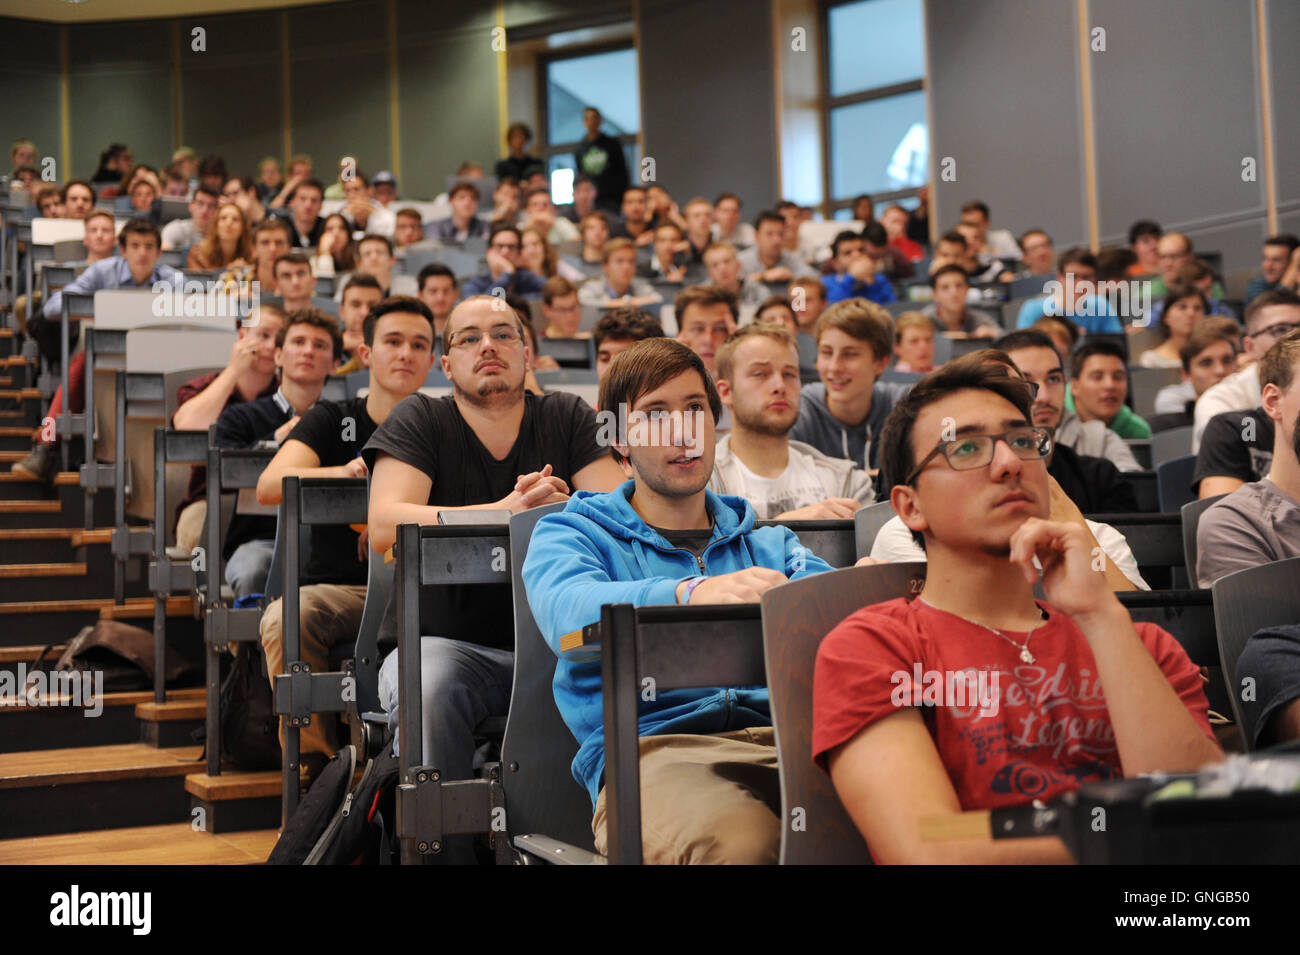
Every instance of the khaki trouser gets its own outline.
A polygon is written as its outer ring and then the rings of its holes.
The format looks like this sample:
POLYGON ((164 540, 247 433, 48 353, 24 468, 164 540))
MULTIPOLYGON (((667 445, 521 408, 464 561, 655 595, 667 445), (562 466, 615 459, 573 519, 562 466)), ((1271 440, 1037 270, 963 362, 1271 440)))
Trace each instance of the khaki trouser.
MULTIPOLYGON (((646 864, 776 864, 780 842, 780 795, 777 757, 772 727, 758 727, 712 735, 674 734, 644 737, 639 740, 643 858, 646 864)), ((598 796, 592 823, 596 849, 603 855, 607 850, 606 823, 606 790, 603 786, 598 796)))
MULTIPOLYGON (((363 585, 314 584, 300 588, 300 646, 299 659, 309 663, 313 673, 327 672, 330 649, 339 642, 355 642, 360 627, 366 591, 363 585)), ((284 672, 282 600, 277 599, 268 606, 260 621, 261 640, 273 689, 276 675, 284 672)), ((312 723, 301 730, 300 749, 301 754, 317 752, 332 756, 338 749, 335 731, 336 713, 313 714, 312 723)), ((280 741, 284 746, 284 728, 281 720, 280 741)))
MULTIPOLYGON (((199 545, 204 537, 207 506, 206 498, 191 503, 181 510, 176 522, 176 546, 187 555, 192 554, 195 547, 199 545)), ((155 488, 155 493, 159 493, 155 488)))

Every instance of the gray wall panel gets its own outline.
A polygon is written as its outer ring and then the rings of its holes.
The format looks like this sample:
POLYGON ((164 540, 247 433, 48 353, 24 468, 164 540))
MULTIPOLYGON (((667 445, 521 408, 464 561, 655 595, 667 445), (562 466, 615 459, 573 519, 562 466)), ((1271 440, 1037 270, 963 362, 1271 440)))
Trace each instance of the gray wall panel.
POLYGON ((74 176, 90 176, 96 169, 99 153, 115 140, 130 146, 137 161, 158 167, 170 160, 173 149, 173 127, 171 43, 168 20, 148 20, 131 22, 79 24, 69 30, 69 80, 71 159, 74 176))
POLYGON ((1015 235, 1032 226, 1048 229, 1059 248, 1087 239, 1074 3, 1070 0, 1043 0, 1030 4, 1012 0, 985 0, 977 4, 927 0, 926 11, 931 121, 931 152, 935 183, 935 217, 941 231, 957 221, 962 202, 979 197, 991 207, 993 226, 1011 229, 1015 235), (956 182, 940 181, 942 158, 955 159, 956 182))
POLYGON ((492 49, 491 32, 495 20, 491 6, 469 2, 429 4, 421 0, 398 0, 398 40, 403 179, 401 186, 404 195, 431 197, 443 191, 445 178, 454 174, 461 161, 474 159, 483 162, 488 171, 499 152, 497 55, 492 49))
POLYGON ((274 12, 181 20, 181 56, 182 141, 203 156, 211 153, 224 157, 230 172, 256 175, 256 163, 265 155, 279 156, 282 150, 282 92, 280 50, 280 16, 274 12), (206 32, 204 52, 193 51, 192 28, 201 26, 206 32))
MULTIPOLYGON (((0 95, 0 128, 4 153, 0 159, 4 176, 10 173, 9 150, 14 140, 24 138, 32 140, 38 149, 38 159, 50 156, 60 159, 59 66, 58 26, 51 24, 0 17, 0 90, 6 95, 0 95)), ((64 171, 56 167, 56 173, 63 179, 64 171)))
POLYGON ((1091 24, 1106 29, 1107 51, 1092 54, 1096 127, 1100 228, 1103 240, 1124 234, 1132 220, 1152 217, 1167 227, 1264 208, 1262 168, 1255 182, 1242 182, 1242 157, 1261 157, 1253 24, 1254 4, 1248 0, 1168 0, 1137 4, 1124 0, 1091 0, 1091 24))
POLYGON ((294 151, 313 155, 317 177, 328 186, 336 178, 340 156, 352 155, 361 169, 369 174, 391 166, 388 79, 386 8, 381 0, 289 10, 290 79, 294 151))
POLYGON ((675 196, 712 195, 727 188, 743 196, 747 212, 755 212, 777 199, 773 46, 770 5, 749 0, 719 0, 705 4, 687 0, 640 0, 638 13, 644 156, 656 159, 656 178, 675 196))
POLYGON ((1269 0, 1267 21, 1272 99, 1273 137, 1274 153, 1278 161, 1276 168, 1277 201, 1280 208, 1286 203, 1300 203, 1300 164, 1296 160, 1300 155, 1300 123, 1295 122, 1294 109, 1300 98, 1300 59, 1295 56, 1295 46, 1300 33, 1300 4, 1290 0, 1269 0))

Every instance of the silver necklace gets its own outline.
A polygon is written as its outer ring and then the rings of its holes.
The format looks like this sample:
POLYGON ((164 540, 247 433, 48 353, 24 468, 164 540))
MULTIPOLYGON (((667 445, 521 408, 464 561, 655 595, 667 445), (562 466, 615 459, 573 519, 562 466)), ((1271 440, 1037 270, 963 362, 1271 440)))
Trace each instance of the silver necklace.
MULTIPOLYGON (((958 614, 953 614, 963 620, 981 627, 995 634, 1013 645, 1020 650, 1019 656, 1021 661, 1027 664, 1034 664, 1037 660, 1028 648, 1029 641, 1038 627, 1034 627, 1027 633, 1025 642, 1021 644, 1015 641, 1001 631, 958 614)), ((921 600, 928 606, 938 609, 927 601, 921 600)))

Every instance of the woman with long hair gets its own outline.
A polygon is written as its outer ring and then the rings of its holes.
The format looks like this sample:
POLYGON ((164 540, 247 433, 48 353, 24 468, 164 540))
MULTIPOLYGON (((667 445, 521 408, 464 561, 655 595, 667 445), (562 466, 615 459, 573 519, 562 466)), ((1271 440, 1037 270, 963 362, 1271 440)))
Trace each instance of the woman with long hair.
POLYGON ((1203 293, 1195 287, 1174 287, 1165 298, 1159 320, 1163 341, 1156 347, 1143 352, 1137 363, 1144 368, 1182 368, 1180 352, 1196 323, 1205 318, 1209 310, 1207 301, 1203 293))
POLYGON ((325 219, 317 252, 312 258, 313 270, 317 276, 328 276, 355 270, 357 257, 357 245, 352 236, 351 226, 347 219, 339 213, 333 213, 325 219))
POLYGON ((207 236, 196 246, 190 250, 187 259, 187 268, 204 271, 244 265, 252 260, 252 247, 250 230, 244 215, 239 206, 232 202, 220 207, 207 236))
POLYGON ((560 258, 545 236, 537 229, 529 227, 522 230, 521 241, 520 265, 542 278, 547 279, 559 276, 573 282, 583 282, 588 277, 582 272, 560 258))

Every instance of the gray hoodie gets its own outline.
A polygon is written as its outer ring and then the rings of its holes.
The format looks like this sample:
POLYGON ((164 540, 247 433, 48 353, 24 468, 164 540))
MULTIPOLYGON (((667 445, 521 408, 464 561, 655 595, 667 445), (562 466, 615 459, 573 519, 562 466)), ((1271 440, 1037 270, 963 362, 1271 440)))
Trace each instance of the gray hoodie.
POLYGON ((869 470, 879 467, 878 439, 884 423, 897 401, 910 390, 911 385, 904 383, 888 383, 877 381, 873 387, 871 408, 865 421, 856 427, 845 426, 829 412, 826 403, 826 386, 821 383, 805 385, 801 391, 801 404, 798 418, 790 434, 791 439, 805 443, 833 458, 846 458, 859 467, 869 470))

